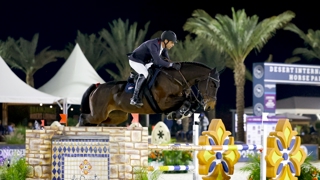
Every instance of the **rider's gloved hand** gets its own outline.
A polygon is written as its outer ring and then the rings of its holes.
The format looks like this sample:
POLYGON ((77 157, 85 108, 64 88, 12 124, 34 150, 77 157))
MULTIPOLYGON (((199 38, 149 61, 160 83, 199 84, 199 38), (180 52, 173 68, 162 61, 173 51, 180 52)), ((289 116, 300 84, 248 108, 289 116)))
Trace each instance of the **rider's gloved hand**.
POLYGON ((163 60, 168 62, 171 63, 173 62, 169 59, 167 58, 165 58, 163 59, 163 60))
POLYGON ((170 67, 171 67, 177 70, 180 70, 181 66, 181 64, 179 63, 170 63, 170 67))

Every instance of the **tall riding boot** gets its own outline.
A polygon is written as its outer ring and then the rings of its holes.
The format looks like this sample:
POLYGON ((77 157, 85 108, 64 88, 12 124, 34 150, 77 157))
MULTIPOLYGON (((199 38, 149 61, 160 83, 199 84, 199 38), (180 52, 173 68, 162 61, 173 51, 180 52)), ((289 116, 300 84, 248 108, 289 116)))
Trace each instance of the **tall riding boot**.
POLYGON ((130 103, 131 105, 135 105, 139 107, 143 106, 143 104, 139 96, 139 93, 142 85, 145 80, 145 78, 143 74, 140 74, 136 82, 134 93, 132 98, 131 99, 130 103))

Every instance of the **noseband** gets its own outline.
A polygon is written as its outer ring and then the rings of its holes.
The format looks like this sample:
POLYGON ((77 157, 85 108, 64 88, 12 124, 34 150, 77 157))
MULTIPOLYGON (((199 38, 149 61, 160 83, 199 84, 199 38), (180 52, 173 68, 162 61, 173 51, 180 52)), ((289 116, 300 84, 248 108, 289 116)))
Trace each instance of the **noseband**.
MULTIPOLYGON (((179 72, 185 82, 188 87, 188 90, 192 92, 191 93, 197 102, 202 106, 207 102, 202 99, 204 98, 201 98, 201 94, 199 89, 196 84, 192 86, 195 87, 197 91, 197 96, 195 93, 192 89, 192 88, 187 81, 184 76, 179 69, 179 72), (201 101, 199 98, 200 95, 201 101)), ((208 97, 209 96, 208 89, 209 81, 212 80, 213 80, 217 88, 218 88, 218 86, 220 82, 220 80, 212 77, 211 76, 210 72, 208 76, 208 77, 205 78, 199 81, 197 84, 202 81, 207 80, 206 85, 205 95, 204 93, 203 95, 204 97, 208 97)), ((216 100, 216 97, 212 97, 212 98, 216 100)))

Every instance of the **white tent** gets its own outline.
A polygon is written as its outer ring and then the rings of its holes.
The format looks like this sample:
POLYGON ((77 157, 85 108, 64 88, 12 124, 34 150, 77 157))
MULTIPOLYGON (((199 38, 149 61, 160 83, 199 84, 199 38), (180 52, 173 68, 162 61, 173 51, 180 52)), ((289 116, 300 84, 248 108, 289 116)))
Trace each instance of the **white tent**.
POLYGON ((30 104, 52 104, 59 100, 59 96, 55 96, 44 93, 35 89, 27 84, 18 77, 16 75, 5 62, 2 58, 1 56, 0 58, 0 85, 1 83, 0 90, 0 102, 3 103, 9 103, 30 104))
POLYGON ((82 97, 84 93, 91 84, 100 83, 106 83, 98 74, 88 61, 81 50, 77 43, 68 59, 66 61, 56 74, 48 82, 38 89, 38 90, 52 95, 61 97, 65 99, 64 104, 64 113, 67 113, 67 109, 66 104, 75 104, 80 105, 82 97))

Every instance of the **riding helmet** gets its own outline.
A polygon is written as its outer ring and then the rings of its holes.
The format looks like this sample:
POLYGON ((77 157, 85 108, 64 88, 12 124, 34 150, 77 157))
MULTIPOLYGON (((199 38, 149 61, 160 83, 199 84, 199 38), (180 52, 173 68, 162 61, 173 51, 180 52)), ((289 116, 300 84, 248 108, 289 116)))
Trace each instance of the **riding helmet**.
POLYGON ((169 31, 164 31, 161 35, 161 40, 164 41, 166 39, 170 41, 174 41, 172 42, 177 43, 177 38, 176 34, 172 31, 168 30, 169 31))

